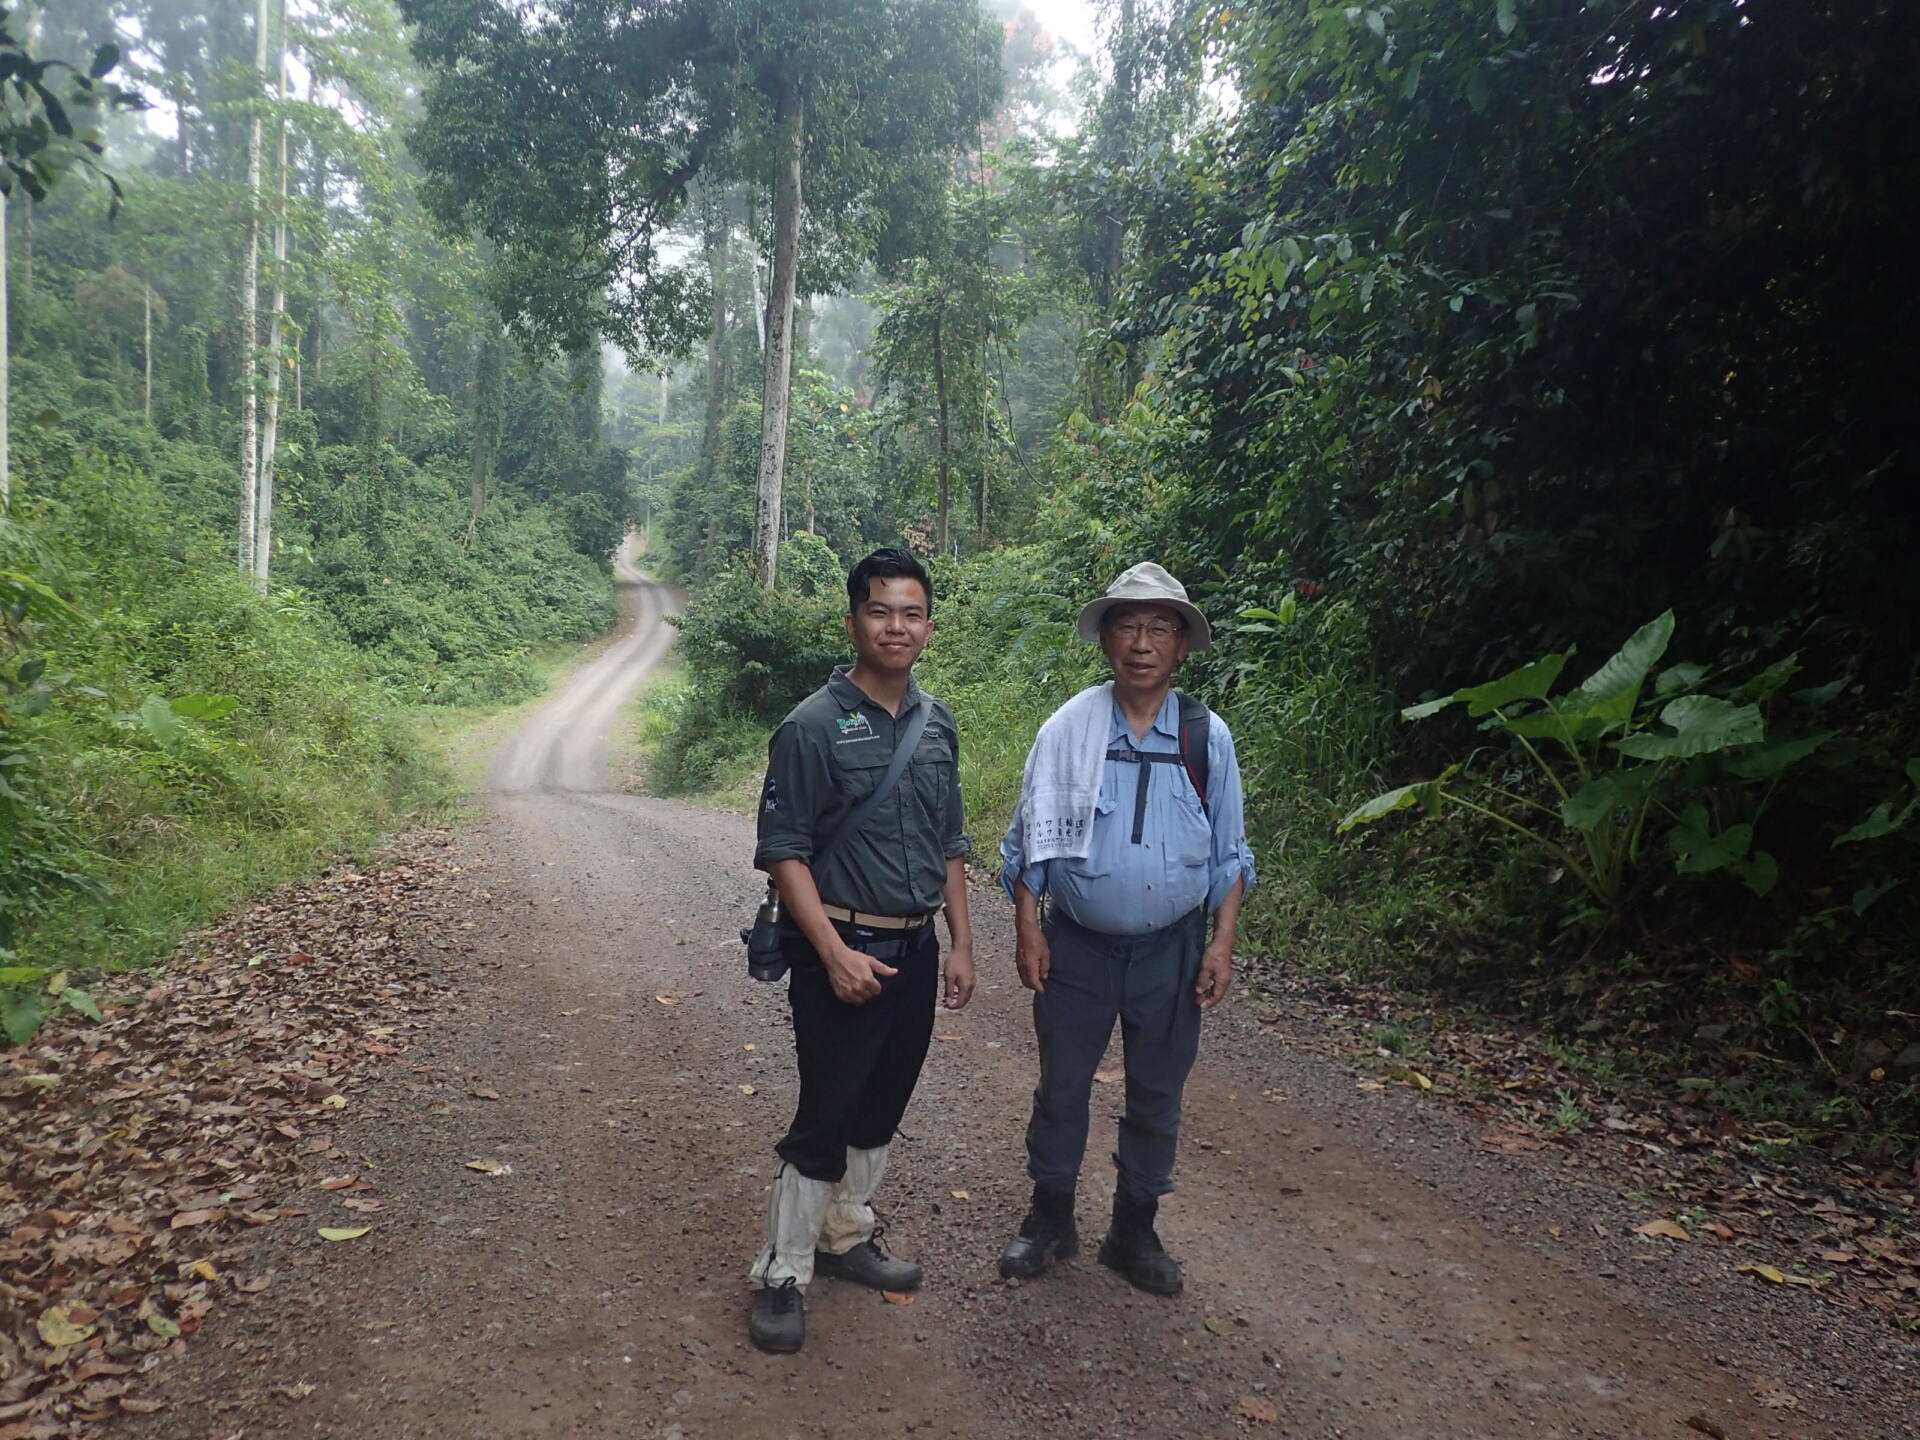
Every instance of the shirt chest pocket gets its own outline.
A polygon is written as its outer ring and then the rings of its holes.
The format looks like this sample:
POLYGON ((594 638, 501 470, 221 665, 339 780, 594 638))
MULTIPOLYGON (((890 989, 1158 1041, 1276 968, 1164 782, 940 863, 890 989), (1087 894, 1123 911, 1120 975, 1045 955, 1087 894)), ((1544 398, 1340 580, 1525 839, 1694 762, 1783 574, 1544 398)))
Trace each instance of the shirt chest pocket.
POLYGON ((1211 823, 1185 772, 1176 772, 1170 778, 1168 802, 1173 817, 1168 849, 1180 864, 1188 866, 1205 866, 1211 861, 1211 823))
POLYGON ((947 797, 951 792, 955 768, 950 739, 944 730, 929 726, 920 738, 913 755, 909 771, 915 794, 926 817, 936 824, 944 813, 947 797))
POLYGON ((885 745, 878 738, 838 744, 832 752, 836 787, 850 801, 857 804, 872 794, 884 778, 891 756, 885 745))

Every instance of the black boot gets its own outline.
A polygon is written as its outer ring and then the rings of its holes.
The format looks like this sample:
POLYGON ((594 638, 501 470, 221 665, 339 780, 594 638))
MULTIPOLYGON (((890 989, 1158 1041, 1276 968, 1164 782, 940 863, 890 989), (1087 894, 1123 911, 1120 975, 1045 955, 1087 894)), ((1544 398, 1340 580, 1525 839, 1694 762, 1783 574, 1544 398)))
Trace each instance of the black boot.
POLYGON ((761 1350, 773 1353, 792 1353, 801 1349, 805 1339, 805 1319, 802 1293, 795 1280, 790 1277, 779 1285, 755 1290, 751 1306, 749 1330, 751 1340, 761 1350))
POLYGON ((1072 1257, 1078 1250, 1078 1240, 1074 1217, 1074 1191, 1043 1188, 1036 1185, 1029 1210, 1016 1235, 1007 1245, 999 1259, 999 1272, 1003 1278, 1034 1278, 1046 1272, 1054 1262, 1072 1257))
POLYGON ((872 1237, 839 1254, 816 1250, 814 1273, 846 1280, 885 1292, 909 1292, 919 1289, 923 1279, 923 1269, 918 1263, 891 1258, 880 1246, 881 1232, 877 1226, 872 1237))
POLYGON ((1116 1192, 1112 1224, 1099 1252, 1099 1261, 1120 1273, 1138 1288, 1158 1295, 1175 1295, 1181 1291, 1183 1282, 1179 1265, 1165 1251, 1154 1229, 1158 1206, 1157 1197, 1132 1197, 1123 1192, 1116 1192))

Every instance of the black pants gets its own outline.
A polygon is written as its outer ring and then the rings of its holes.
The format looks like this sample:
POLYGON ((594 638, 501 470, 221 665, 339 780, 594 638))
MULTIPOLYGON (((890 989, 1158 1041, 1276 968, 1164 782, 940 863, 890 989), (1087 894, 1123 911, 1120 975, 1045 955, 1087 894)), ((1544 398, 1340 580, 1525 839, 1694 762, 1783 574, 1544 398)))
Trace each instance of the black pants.
POLYGON ((898 974, 880 978, 881 993, 860 1005, 845 1004, 835 994, 822 962, 804 937, 790 937, 785 944, 790 965, 789 990, 800 1081, 799 1103, 789 1131, 775 1149, 782 1159, 809 1178, 837 1183, 845 1173, 847 1149, 873 1149, 890 1143, 913 1092, 930 1045, 939 986, 938 942, 931 921, 902 945, 899 933, 837 926, 842 938, 856 949, 871 949, 898 974))

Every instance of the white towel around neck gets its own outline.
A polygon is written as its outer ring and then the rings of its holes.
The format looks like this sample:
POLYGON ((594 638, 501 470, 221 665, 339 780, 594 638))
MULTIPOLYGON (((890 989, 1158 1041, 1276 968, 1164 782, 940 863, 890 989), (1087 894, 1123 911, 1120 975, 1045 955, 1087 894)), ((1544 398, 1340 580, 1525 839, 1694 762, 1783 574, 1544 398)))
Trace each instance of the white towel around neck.
POLYGON ((1092 826, 1102 778, 1112 713, 1112 681, 1082 690, 1055 711, 1041 726, 1025 764, 1021 801, 1022 837, 1025 864, 1059 858, 1086 858, 1091 848, 1092 826))

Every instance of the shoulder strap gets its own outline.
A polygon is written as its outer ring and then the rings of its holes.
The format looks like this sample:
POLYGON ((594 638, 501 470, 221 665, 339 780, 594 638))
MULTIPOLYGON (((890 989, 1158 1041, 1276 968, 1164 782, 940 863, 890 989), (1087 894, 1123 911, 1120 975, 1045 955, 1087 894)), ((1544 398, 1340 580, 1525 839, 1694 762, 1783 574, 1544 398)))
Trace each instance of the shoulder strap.
POLYGON ((907 721, 905 731, 900 735, 888 767, 879 784, 848 816, 811 858, 809 867, 816 866, 832 853, 844 838, 860 828, 898 784, 925 728, 932 705, 931 698, 924 699, 907 721))
POLYGON ((1175 691, 1179 712, 1179 735, 1181 755, 1190 780, 1199 798, 1204 813, 1208 811, 1208 786, 1210 775, 1210 711, 1204 704, 1186 693, 1175 691))

